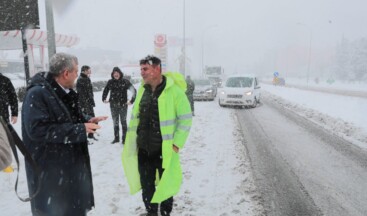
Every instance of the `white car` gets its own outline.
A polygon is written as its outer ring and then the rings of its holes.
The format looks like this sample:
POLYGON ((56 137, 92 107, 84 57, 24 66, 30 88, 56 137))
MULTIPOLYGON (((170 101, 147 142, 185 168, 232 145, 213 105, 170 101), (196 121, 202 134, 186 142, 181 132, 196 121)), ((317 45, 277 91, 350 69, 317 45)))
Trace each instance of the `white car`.
POLYGON ((226 105, 247 107, 248 106, 255 108, 260 101, 260 88, 258 80, 256 76, 252 75, 232 75, 228 77, 224 83, 223 87, 219 91, 219 105, 222 106, 226 106, 226 105))

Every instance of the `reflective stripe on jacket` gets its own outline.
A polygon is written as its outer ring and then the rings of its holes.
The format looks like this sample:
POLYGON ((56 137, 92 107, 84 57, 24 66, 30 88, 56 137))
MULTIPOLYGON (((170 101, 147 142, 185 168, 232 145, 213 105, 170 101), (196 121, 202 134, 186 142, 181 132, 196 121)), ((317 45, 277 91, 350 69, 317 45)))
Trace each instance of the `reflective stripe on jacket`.
MULTIPOLYGON (((182 149, 188 137, 192 121, 192 115, 190 105, 185 93, 186 88, 186 84, 182 74, 178 73, 167 72, 163 75, 167 78, 166 86, 158 100, 158 105, 160 121, 160 128, 162 136, 162 156, 163 160, 162 165, 164 172, 157 185, 156 191, 151 201, 153 203, 159 203, 171 197, 179 192, 182 180, 182 172, 179 158, 179 154, 173 151, 173 144, 182 149)), ((139 106, 144 90, 143 85, 141 85, 138 91, 135 104, 133 108, 126 139, 122 155, 122 160, 123 166, 128 183, 130 187, 130 193, 134 194, 141 190, 140 179, 138 168, 138 161, 137 154, 138 152, 136 140, 137 136, 137 127, 139 123, 139 106)))

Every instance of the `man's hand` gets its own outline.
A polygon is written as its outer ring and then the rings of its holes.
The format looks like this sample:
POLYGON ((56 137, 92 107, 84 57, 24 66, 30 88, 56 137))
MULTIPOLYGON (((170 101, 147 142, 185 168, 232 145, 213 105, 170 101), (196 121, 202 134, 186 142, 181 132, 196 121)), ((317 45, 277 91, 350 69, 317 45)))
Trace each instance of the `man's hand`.
POLYGON ((19 117, 15 116, 12 116, 11 119, 11 123, 14 124, 17 122, 17 118, 19 117))
POLYGON ((127 105, 131 105, 133 104, 129 101, 131 100, 127 101, 127 105))
POLYGON ((93 133, 97 132, 94 130, 99 129, 102 128, 98 125, 94 123, 84 123, 86 129, 86 133, 93 133))
POLYGON ((109 116, 97 116, 99 117, 94 117, 89 120, 88 122, 91 123, 98 123, 98 122, 106 120, 108 117, 109 116))
POLYGON ((179 148, 175 145, 173 143, 173 149, 177 154, 179 152, 179 148))

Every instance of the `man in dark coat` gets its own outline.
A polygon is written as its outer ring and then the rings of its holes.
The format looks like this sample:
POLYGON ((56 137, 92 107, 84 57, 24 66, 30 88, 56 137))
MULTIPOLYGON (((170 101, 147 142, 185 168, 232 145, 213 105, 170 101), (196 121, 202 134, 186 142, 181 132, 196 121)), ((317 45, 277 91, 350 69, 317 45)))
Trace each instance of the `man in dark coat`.
MULTIPOLYGON (((106 119, 107 117, 91 117, 83 114, 78 104, 78 94, 72 89, 75 81, 78 75, 78 61, 76 57, 65 53, 57 53, 50 60, 50 71, 36 74, 31 80, 22 107, 22 133, 24 144, 30 153, 40 169, 40 192, 31 202, 32 215, 37 216, 69 216, 73 215, 84 216, 94 205, 94 201, 91 169, 87 141, 87 133, 93 133, 95 129, 101 128, 96 123, 106 119)), ((29 163, 25 160, 27 178, 29 193, 33 195, 38 185, 36 174, 29 163)))
POLYGON ((193 93, 195 89, 195 84, 189 75, 186 78, 187 87, 186 94, 190 103, 191 108, 192 112, 193 116, 194 114, 194 106, 193 93))
POLYGON ((111 114, 114 126, 114 139, 112 142, 112 144, 119 142, 119 123, 121 118, 122 132, 122 142, 124 145, 127 129, 127 124, 126 120, 128 104, 129 105, 133 104, 136 96, 136 90, 129 80, 123 78, 123 74, 119 67, 114 67, 111 74, 111 79, 107 83, 106 87, 104 89, 102 97, 102 101, 105 103, 110 103, 111 114), (128 96, 127 91, 129 90, 132 94, 130 100, 128 100, 128 96), (107 100, 107 96, 110 91, 109 101, 107 100))
POLYGON ((11 115, 11 121, 14 125, 17 121, 18 113, 18 103, 17 96, 15 90, 15 89, 9 78, 8 78, 0 73, 0 116, 2 116, 5 121, 9 122, 10 118, 9 111, 9 107, 10 105, 11 115))
MULTIPOLYGON (((95 117, 95 115, 93 107, 95 107, 95 103, 94 99, 93 88, 90 78, 91 73, 91 69, 89 66, 85 65, 81 67, 81 72, 79 77, 77 81, 76 88, 79 95, 79 104, 81 109, 83 113, 93 117, 95 117)), ((93 133, 88 133, 88 138, 96 140, 93 133)))

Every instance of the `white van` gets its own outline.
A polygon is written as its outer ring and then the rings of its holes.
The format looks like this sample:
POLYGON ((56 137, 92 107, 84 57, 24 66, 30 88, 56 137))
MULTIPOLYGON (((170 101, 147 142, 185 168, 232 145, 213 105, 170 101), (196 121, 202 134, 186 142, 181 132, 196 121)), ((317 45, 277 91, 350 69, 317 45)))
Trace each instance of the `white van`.
POLYGON ((222 106, 230 105, 235 106, 249 106, 255 108, 260 101, 260 87, 257 76, 252 75, 232 75, 228 76, 219 92, 219 105, 222 106))

